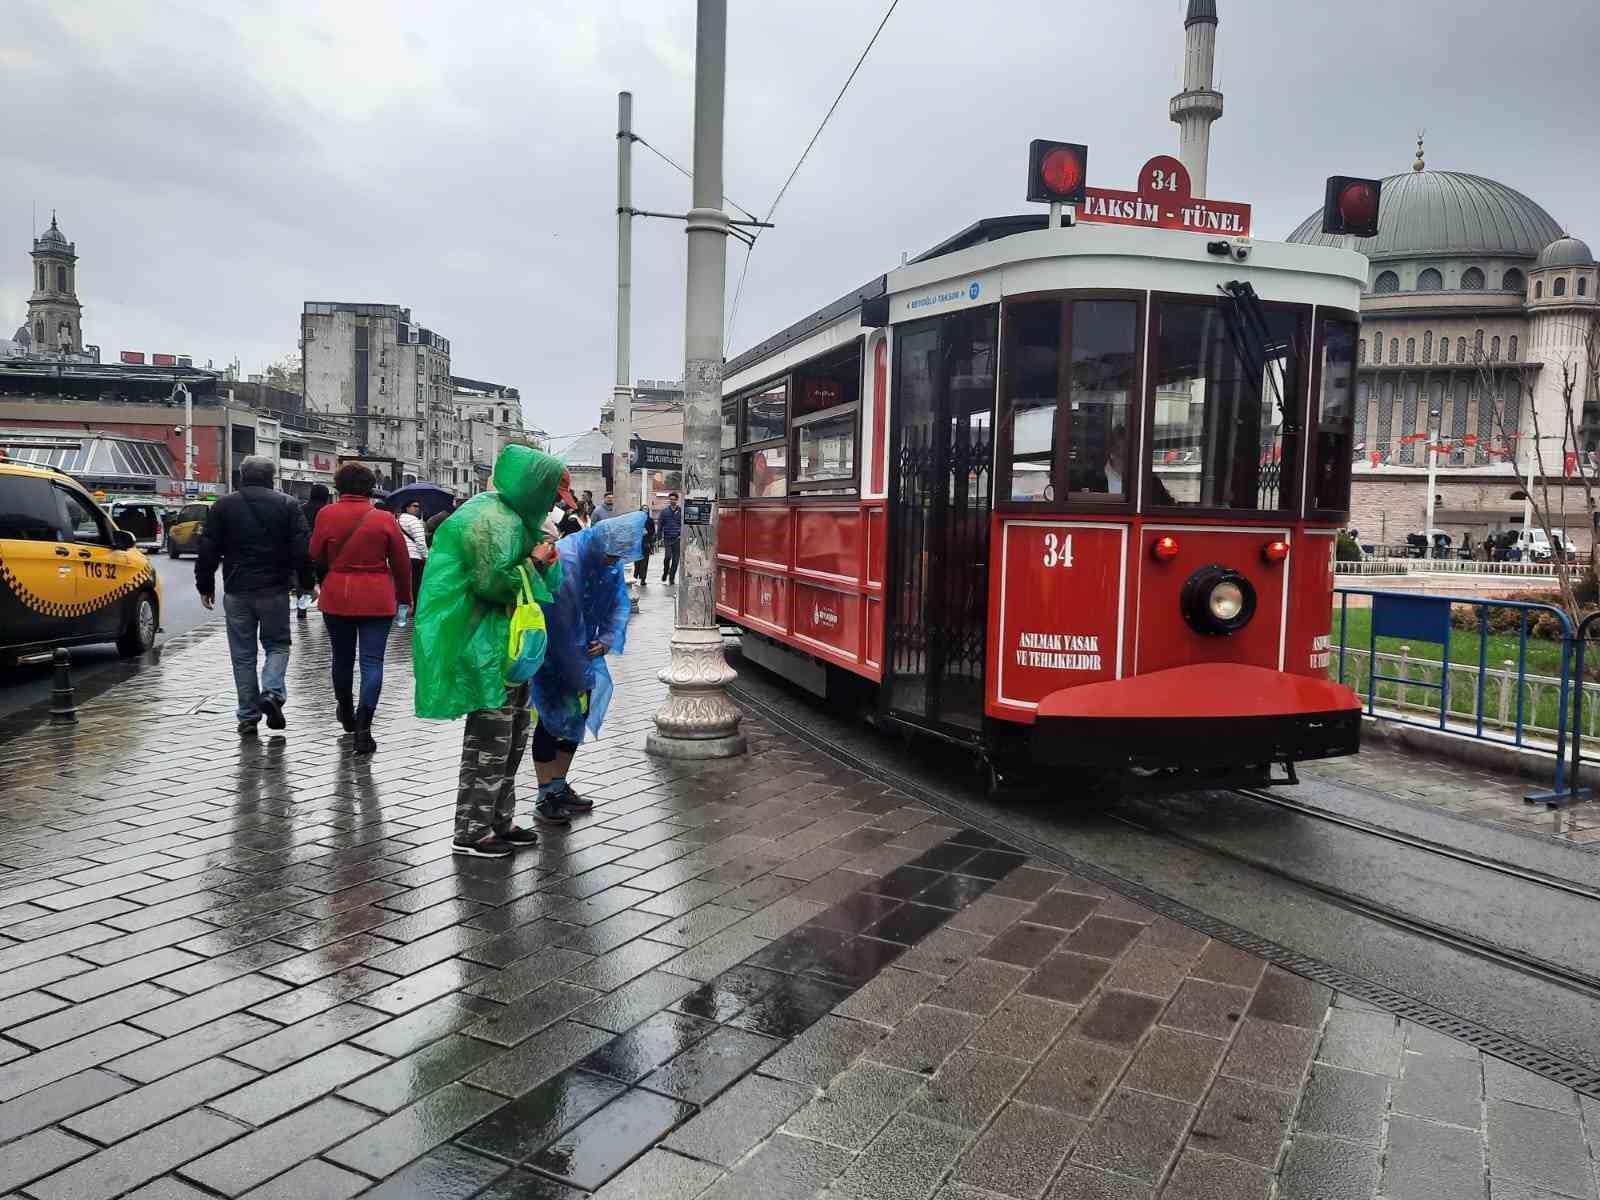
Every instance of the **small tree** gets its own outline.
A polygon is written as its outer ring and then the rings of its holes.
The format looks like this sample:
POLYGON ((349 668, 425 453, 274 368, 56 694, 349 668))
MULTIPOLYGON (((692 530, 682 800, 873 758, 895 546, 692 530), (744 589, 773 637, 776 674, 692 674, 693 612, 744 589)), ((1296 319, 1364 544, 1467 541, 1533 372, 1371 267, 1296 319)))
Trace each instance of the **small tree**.
POLYGON ((302 356, 298 353, 290 353, 280 360, 267 366, 265 372, 265 379, 268 386, 292 392, 297 395, 304 396, 304 372, 302 356))
MULTIPOLYGON (((1575 476, 1580 486, 1584 509, 1592 531, 1596 527, 1598 471, 1585 452, 1580 435, 1585 402, 1600 398, 1600 314, 1580 313, 1571 318, 1578 349, 1546 362, 1546 369, 1560 369, 1560 435, 1544 436, 1539 411, 1526 384, 1527 368, 1519 363, 1509 377, 1513 392, 1507 397, 1502 386, 1508 376, 1478 350, 1473 359, 1483 403, 1489 402, 1506 458, 1529 503, 1534 519, 1552 546, 1557 586, 1561 602, 1575 624, 1582 616, 1572 564, 1559 549, 1558 528, 1564 535, 1569 497, 1568 478, 1575 476), (1559 492, 1553 504, 1545 441, 1560 441, 1559 492), (1507 400, 1516 399, 1520 413, 1525 398, 1532 439, 1525 438, 1521 430, 1508 427, 1507 400), (1532 440, 1531 465, 1517 453, 1519 441, 1532 440)), ((1594 571, 1596 549, 1591 541, 1588 571, 1594 571)))

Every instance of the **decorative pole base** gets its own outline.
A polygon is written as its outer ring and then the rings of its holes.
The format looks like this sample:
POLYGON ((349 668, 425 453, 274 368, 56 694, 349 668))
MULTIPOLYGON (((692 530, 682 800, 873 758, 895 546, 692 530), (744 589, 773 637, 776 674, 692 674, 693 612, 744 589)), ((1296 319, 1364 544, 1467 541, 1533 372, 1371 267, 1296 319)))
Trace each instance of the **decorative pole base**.
POLYGON ((646 750, 651 754, 679 760, 703 760, 743 755, 748 747, 739 727, 743 715, 724 690, 738 676, 724 659, 720 629, 676 628, 671 643, 671 659, 658 677, 669 686, 669 698, 655 715, 657 729, 647 737, 646 750))

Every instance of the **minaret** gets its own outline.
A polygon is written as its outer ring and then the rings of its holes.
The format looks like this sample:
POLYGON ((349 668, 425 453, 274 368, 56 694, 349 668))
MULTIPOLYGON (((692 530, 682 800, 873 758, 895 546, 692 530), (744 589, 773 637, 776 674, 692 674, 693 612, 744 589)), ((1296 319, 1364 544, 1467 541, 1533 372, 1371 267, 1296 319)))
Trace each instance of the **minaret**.
POLYGON ((81 324, 81 307, 75 293, 75 244, 69 243, 59 229, 53 211, 51 226, 42 236, 34 240, 31 256, 34 261, 34 289, 29 301, 28 322, 35 351, 82 351, 81 324))
POLYGON ((1223 113, 1223 96, 1212 88, 1217 24, 1216 0, 1188 0, 1185 28, 1185 52, 1183 90, 1170 101, 1170 117, 1180 128, 1178 156, 1190 173, 1193 196, 1206 196, 1210 125, 1223 113))

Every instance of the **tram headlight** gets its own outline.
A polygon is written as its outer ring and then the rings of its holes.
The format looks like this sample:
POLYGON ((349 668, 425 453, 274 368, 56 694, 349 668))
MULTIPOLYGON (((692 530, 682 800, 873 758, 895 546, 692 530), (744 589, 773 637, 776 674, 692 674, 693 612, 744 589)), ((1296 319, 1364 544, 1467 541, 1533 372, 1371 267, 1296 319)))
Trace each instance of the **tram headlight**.
POLYGON ((1209 636, 1224 636, 1232 634, 1246 626, 1253 617, 1257 606, 1255 589, 1248 580, 1236 570, 1214 564, 1200 568, 1185 581, 1180 601, 1183 618, 1196 632, 1209 636))

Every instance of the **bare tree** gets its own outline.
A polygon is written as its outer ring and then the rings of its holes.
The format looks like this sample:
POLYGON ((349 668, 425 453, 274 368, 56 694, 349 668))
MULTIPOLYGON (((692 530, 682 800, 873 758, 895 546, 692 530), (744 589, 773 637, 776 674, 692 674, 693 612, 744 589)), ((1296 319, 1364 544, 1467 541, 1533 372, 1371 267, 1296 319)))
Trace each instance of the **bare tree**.
MULTIPOLYGON (((1574 565, 1562 550, 1569 499, 1568 479, 1576 478, 1591 531, 1595 530, 1600 502, 1600 478, 1582 443, 1581 432, 1585 404, 1600 398, 1600 314, 1582 313, 1571 318, 1581 333, 1580 350, 1547 363, 1545 369, 1560 369, 1560 435, 1544 435, 1538 408, 1528 385, 1529 371, 1525 364, 1512 364, 1509 372, 1478 350, 1473 359, 1482 403, 1489 403, 1507 461, 1551 547, 1560 602, 1575 623, 1581 618, 1580 606, 1575 594, 1574 565), (1545 442, 1560 441, 1556 495, 1552 502, 1551 471, 1545 456, 1545 442), (1515 399, 1519 415, 1525 408, 1532 437, 1507 420, 1508 403, 1515 399), (1518 453, 1520 441, 1532 442, 1531 464, 1518 453), (1506 394, 1507 382, 1513 390, 1506 394)), ((1595 547, 1591 541, 1589 571, 1595 570, 1595 547)))

